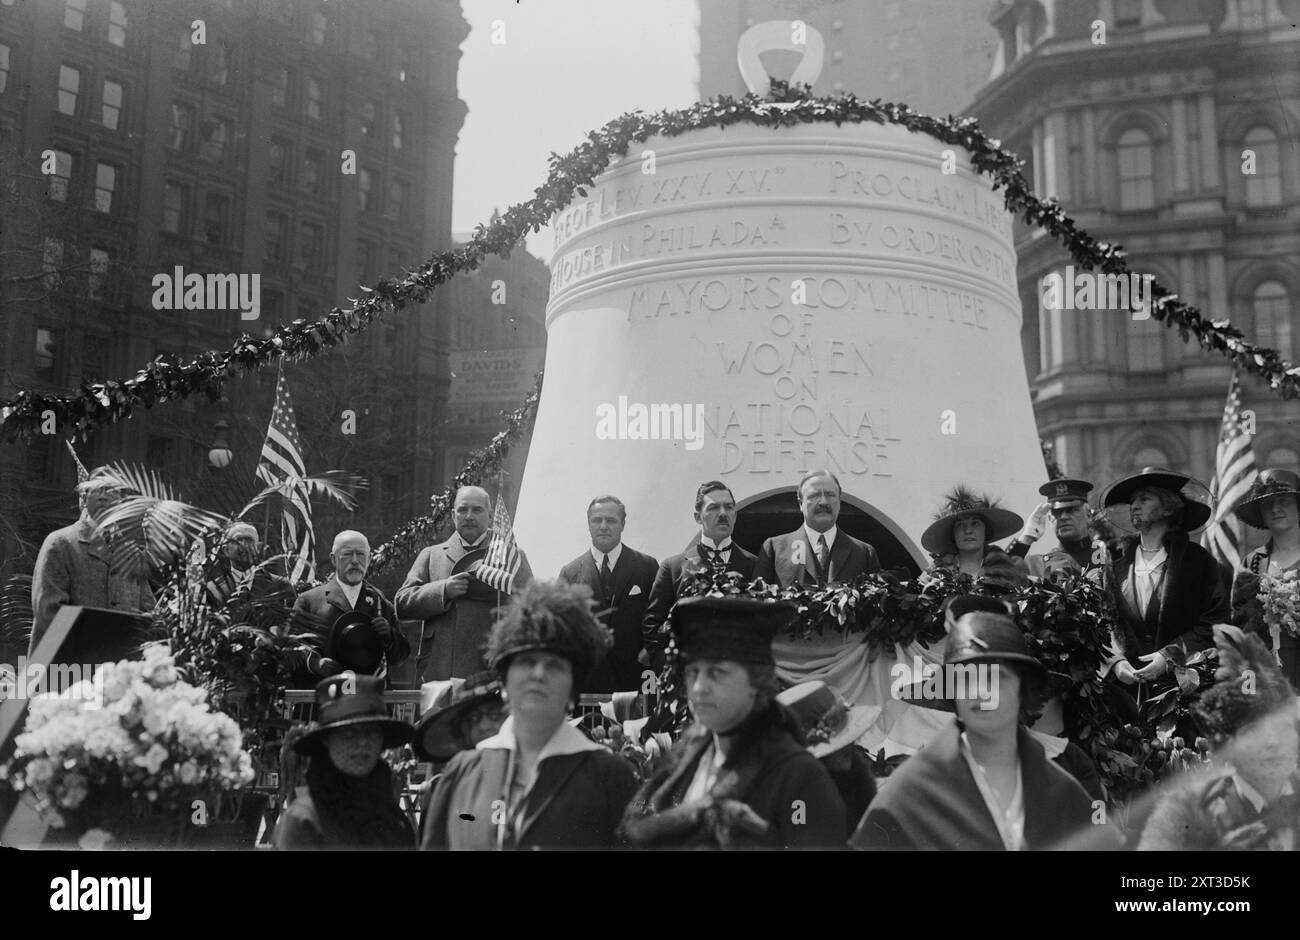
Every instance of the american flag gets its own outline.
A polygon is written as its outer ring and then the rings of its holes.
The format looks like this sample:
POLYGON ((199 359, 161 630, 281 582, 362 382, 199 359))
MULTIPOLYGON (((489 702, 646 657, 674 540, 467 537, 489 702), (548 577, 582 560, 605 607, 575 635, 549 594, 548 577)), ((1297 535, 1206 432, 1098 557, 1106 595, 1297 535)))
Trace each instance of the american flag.
POLYGON ((493 518, 491 539, 486 557, 476 572, 477 578, 500 592, 512 593, 514 578, 521 565, 521 558, 505 505, 504 494, 499 493, 493 518))
POLYGON ((314 535, 307 485, 301 481, 306 475, 293 409, 282 370, 277 379, 275 403, 255 477, 269 486, 278 486, 288 479, 293 481, 288 495, 283 501, 281 532, 283 550, 287 553, 297 551, 291 579, 299 581, 314 568, 314 535))
POLYGON ((1251 437, 1244 429, 1241 414, 1241 391, 1238 375, 1234 370, 1227 398, 1216 456, 1216 470, 1212 487, 1216 508, 1214 517, 1202 536, 1202 544, 1221 562, 1235 569, 1240 563, 1244 538, 1244 525, 1232 512, 1233 508, 1249 490, 1257 474, 1251 437))

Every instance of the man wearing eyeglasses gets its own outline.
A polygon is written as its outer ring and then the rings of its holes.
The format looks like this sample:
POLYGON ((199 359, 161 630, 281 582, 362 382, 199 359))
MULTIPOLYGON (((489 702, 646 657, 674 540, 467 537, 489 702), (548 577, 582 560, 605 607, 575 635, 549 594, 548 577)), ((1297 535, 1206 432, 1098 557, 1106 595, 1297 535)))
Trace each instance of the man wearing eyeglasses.
POLYGON ((1089 528, 1090 514, 1087 494, 1095 487, 1087 481, 1072 479, 1057 479, 1039 488, 1039 493, 1047 499, 1032 515, 1029 523, 1008 552, 1014 556, 1026 556, 1029 547, 1039 538, 1044 514, 1052 521, 1059 546, 1041 555, 1029 555, 1026 560, 1030 575, 1045 578, 1072 572, 1087 572, 1107 560, 1094 561, 1095 548, 1089 528))
POLYGON ((253 525, 241 521, 230 524, 223 534, 216 562, 207 573, 204 585, 208 603, 214 608, 225 608, 237 593, 243 592, 247 599, 257 599, 271 593, 287 591, 291 586, 290 581, 261 564, 261 547, 258 531, 253 525))
POLYGON ((753 577, 785 587, 793 585, 824 586, 833 582, 848 582, 862 574, 880 570, 878 555, 872 546, 854 538, 838 528, 842 492, 838 479, 827 470, 814 470, 804 476, 798 485, 797 500, 805 523, 792 533, 767 539, 758 557, 753 577))
MULTIPOLYGON (((405 660, 410 655, 410 644, 400 629, 395 607, 378 588, 364 579, 370 565, 370 547, 366 536, 357 531, 345 530, 336 535, 330 556, 335 572, 330 580, 301 594, 295 603, 292 630, 297 633, 315 633, 319 639, 319 648, 293 656, 296 688, 313 688, 321 678, 341 672, 344 666, 325 655, 325 641, 338 618, 351 611, 359 611, 371 617, 370 625, 382 640, 385 666, 391 667, 405 660)), ((382 665, 377 674, 382 674, 386 671, 382 665)))

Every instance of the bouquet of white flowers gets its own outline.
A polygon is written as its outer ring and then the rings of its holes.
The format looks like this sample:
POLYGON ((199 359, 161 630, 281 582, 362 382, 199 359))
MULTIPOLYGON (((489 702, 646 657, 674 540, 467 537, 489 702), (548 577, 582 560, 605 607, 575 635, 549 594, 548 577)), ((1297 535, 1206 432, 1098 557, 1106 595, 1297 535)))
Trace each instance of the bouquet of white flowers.
POLYGON ((89 825, 103 825, 115 832, 130 819, 152 811, 188 820, 193 802, 250 784, 254 777, 250 756, 244 751, 240 727, 230 717, 210 710, 206 692, 181 681, 168 647, 164 643, 145 646, 143 661, 123 661, 101 667, 94 680, 82 682, 58 694, 47 693, 32 700, 23 733, 17 736, 15 757, 0 769, 0 775, 16 792, 30 791, 51 827, 64 828, 68 814, 89 825))
POLYGON ((1260 587, 1259 596, 1265 621, 1273 630, 1284 630, 1293 637, 1300 636, 1300 572, 1293 569, 1284 572, 1277 576, 1265 575, 1260 578, 1260 587))

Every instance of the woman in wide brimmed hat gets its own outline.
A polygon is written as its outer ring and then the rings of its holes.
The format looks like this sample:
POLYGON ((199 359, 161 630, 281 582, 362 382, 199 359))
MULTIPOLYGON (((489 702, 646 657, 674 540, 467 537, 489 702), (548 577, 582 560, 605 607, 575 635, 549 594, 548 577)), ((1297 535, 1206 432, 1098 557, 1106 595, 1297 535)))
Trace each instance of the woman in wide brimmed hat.
POLYGON ((605 655, 611 638, 591 611, 592 595, 585 585, 532 584, 494 625, 488 641, 487 659, 502 678, 510 713, 497 734, 454 756, 435 787, 423 826, 422 849, 612 848, 618 823, 636 785, 632 764, 589 739, 566 721, 579 699, 586 678, 605 655))
POLYGON ((1009 615, 976 609, 959 617, 951 631, 943 669, 932 679, 898 687, 898 695, 922 702, 952 702, 959 720, 946 725, 920 750, 891 775, 850 840, 859 849, 1012 850, 1055 848, 1088 830, 1092 813, 1091 799, 1076 780, 1048 759, 1043 747, 1021 722, 1035 711, 1048 677, 1045 668, 1030 654, 1023 635, 1009 615))
POLYGON ((1121 557, 1114 563, 1109 585, 1120 618, 1114 643, 1120 652, 1108 665, 1124 688, 1159 678, 1175 663, 1212 644, 1212 625, 1227 622, 1231 614, 1224 570, 1207 550, 1191 541, 1187 533, 1202 526, 1211 516, 1211 507, 1184 494, 1190 485, 1201 486, 1189 476, 1172 470, 1147 467, 1110 485, 1102 495, 1103 506, 1128 505, 1132 524, 1139 534, 1127 540, 1121 557))
POLYGON ((409 743, 414 729, 404 721, 391 717, 382 699, 383 681, 377 678, 346 672, 325 679, 316 687, 316 720, 302 733, 289 738, 286 749, 308 757, 305 786, 299 788, 277 823, 274 840, 279 849, 414 848, 414 833, 395 796, 390 768, 381 756, 383 751, 409 743))
POLYGON ((880 706, 851 706, 822 680, 812 680, 786 689, 777 696, 777 701, 788 709, 799 723, 808 752, 819 760, 834 782, 844 803, 846 812, 846 839, 854 830, 877 792, 876 782, 866 752, 855 744, 878 718, 882 710, 880 706))
POLYGON ((796 612, 792 604, 747 598, 698 596, 681 599, 670 614, 678 656, 676 661, 696 723, 676 744, 667 765, 646 781, 628 808, 622 829, 633 846, 661 848, 823 848, 844 846, 846 824, 844 806, 832 779, 816 758, 804 749, 798 721, 776 699, 778 689, 771 644, 777 630, 788 624, 796 612))
POLYGON ((1160 800, 1143 831, 1139 850, 1300 849, 1300 778, 1297 774, 1297 759, 1300 754, 1296 693, 1258 637, 1230 625, 1218 625, 1213 629, 1219 657, 1216 683, 1203 693, 1192 710, 1209 740, 1213 766, 1207 772, 1188 775, 1160 800))
POLYGON ((1291 632, 1265 623, 1260 596, 1262 578, 1279 579, 1300 577, 1300 475, 1284 469, 1267 469, 1260 473, 1245 498, 1233 509, 1238 518, 1254 528, 1267 530, 1270 536, 1266 544, 1247 555, 1236 573, 1231 596, 1234 623, 1259 635, 1270 648, 1277 651, 1285 674, 1293 687, 1300 688, 1300 640, 1291 632))
POLYGON ((986 565, 1014 567, 1008 556, 992 543, 1016 534, 1023 526, 1023 519, 1015 513, 1000 507, 986 495, 978 496, 963 486, 959 486, 946 496, 943 507, 921 537, 922 546, 932 555, 934 562, 930 570, 946 569, 979 577, 986 565))

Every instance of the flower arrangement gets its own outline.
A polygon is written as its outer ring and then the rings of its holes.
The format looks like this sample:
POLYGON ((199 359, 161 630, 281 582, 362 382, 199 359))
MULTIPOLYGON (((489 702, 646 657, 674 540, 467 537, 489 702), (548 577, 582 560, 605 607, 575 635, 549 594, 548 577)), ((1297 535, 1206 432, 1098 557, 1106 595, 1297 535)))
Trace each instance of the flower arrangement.
POLYGON ((70 816, 114 831, 155 807, 159 813, 188 818, 193 799, 244 787, 253 780, 251 760, 243 748, 242 734, 236 721, 209 708, 206 692, 181 680, 170 650, 163 643, 145 646, 143 660, 103 665, 93 681, 82 682, 56 695, 47 693, 32 700, 24 730, 16 739, 16 756, 0 770, 0 775, 15 791, 32 793, 42 814, 54 828, 64 829, 70 816))
POLYGON ((1259 598, 1265 623, 1271 628, 1284 631, 1293 637, 1300 637, 1300 571, 1292 569, 1276 576, 1264 575, 1260 577, 1259 598))

